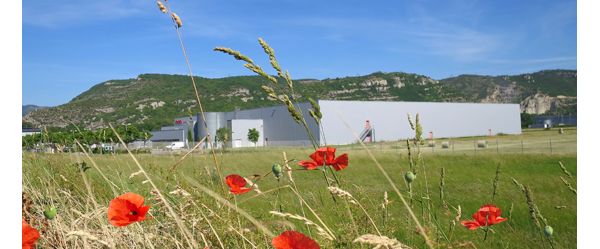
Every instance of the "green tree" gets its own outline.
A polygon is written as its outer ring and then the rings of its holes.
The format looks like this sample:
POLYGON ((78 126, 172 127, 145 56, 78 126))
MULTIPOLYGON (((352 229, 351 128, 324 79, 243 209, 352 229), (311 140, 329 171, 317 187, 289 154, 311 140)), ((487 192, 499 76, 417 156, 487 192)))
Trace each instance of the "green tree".
POLYGON ((232 131, 228 128, 224 127, 220 128, 216 131, 216 138, 215 136, 216 141, 223 144, 223 149, 227 143, 231 138, 230 135, 232 131))
POLYGON ((254 128, 250 129, 249 128, 248 134, 247 136, 249 141, 253 142, 256 148, 256 143, 257 143, 260 136, 260 135, 259 131, 254 128))
POLYGON ((521 116, 521 127, 523 128, 527 128, 531 125, 533 124, 534 120, 534 115, 525 113, 521 113, 520 118, 521 116))

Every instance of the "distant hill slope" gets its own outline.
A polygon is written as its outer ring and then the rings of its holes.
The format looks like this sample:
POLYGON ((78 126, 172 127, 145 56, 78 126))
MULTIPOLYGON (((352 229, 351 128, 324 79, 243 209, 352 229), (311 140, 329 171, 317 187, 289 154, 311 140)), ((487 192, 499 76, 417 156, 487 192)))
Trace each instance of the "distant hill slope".
MULTIPOLYGON (((316 99, 343 100, 419 101, 452 102, 520 103, 522 112, 533 114, 554 113, 576 113, 577 72, 573 70, 547 70, 529 74, 498 76, 464 75, 440 80, 435 80, 427 76, 400 72, 386 73, 379 72, 363 76, 319 80, 309 79, 295 79, 296 98, 302 102, 309 96, 316 99)), ((96 85, 77 96, 67 103, 56 107, 35 110, 24 116, 23 121, 38 126, 64 127, 72 123, 91 129, 107 126, 106 122, 137 124, 148 129, 156 128, 172 123, 173 118, 197 111, 193 90, 189 77, 181 75, 143 74, 134 79, 107 81, 96 85)), ((258 76, 238 76, 214 79, 195 77, 197 82, 206 111, 228 111, 273 105, 260 88, 267 81, 258 76)))
POLYGON ((29 112, 39 109, 49 108, 48 107, 33 105, 22 105, 22 116, 24 116, 28 114, 29 112))

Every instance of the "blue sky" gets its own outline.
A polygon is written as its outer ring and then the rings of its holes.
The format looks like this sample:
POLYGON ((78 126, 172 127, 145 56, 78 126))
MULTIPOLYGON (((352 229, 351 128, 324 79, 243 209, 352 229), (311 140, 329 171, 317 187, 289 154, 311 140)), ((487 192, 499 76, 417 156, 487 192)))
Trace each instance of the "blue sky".
MULTIPOLYGON (((293 78, 327 78, 368 74, 377 71, 399 71, 423 74, 437 79, 464 74, 500 75, 525 73, 545 69, 576 69, 576 35, 577 17, 575 0, 482 1, 462 0, 429 1, 423 0, 389 1, 243 0, 215 1, 203 0, 169 0, 171 7, 183 20, 183 35, 195 75, 213 78, 249 74, 242 64, 225 55, 211 51, 216 46, 231 47, 248 55, 265 68, 269 65, 256 39, 261 36, 273 47, 283 68, 289 70, 293 78)), ((96 84, 111 79, 133 78, 142 73, 186 74, 186 69, 175 32, 168 17, 157 10, 155 0, 104 0, 100 1, 80 0, 23 0, 23 104, 61 105, 96 84)))

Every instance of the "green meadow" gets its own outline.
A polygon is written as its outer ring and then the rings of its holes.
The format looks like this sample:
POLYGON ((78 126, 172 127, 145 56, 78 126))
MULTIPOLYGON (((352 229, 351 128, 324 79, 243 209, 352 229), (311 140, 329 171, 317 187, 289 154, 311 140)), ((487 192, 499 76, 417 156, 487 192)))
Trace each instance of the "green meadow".
POLYGON ((577 197, 575 191, 577 184, 576 128, 566 128, 563 135, 556 130, 524 130, 523 135, 502 135, 489 137, 437 138, 435 147, 429 147, 427 142, 419 148, 412 146, 412 157, 416 178, 409 187, 404 177, 410 166, 406 141, 368 143, 367 148, 388 175, 406 201, 405 205, 367 151, 358 144, 337 147, 336 155, 349 154, 349 166, 333 176, 329 170, 303 170, 296 162, 307 159, 314 149, 291 147, 216 150, 215 157, 208 151, 196 150, 183 159, 185 151, 159 155, 143 154, 134 155, 166 200, 177 218, 159 198, 151 185, 129 154, 105 154, 65 153, 61 154, 23 153, 23 185, 24 213, 41 232, 38 248, 189 248, 189 240, 175 221, 180 219, 201 249, 205 244, 212 248, 270 248, 271 237, 265 230, 276 235, 286 230, 297 230, 313 238, 324 248, 372 248, 376 246, 352 242, 360 236, 367 234, 380 234, 406 245, 386 248, 429 248, 407 208, 408 204, 435 248, 577 248, 577 197), (118 228, 110 225, 105 217, 108 204, 116 195, 132 192, 142 195, 151 206, 148 219, 130 226, 118 228), (459 221, 469 220, 479 207, 490 202, 501 208, 505 222, 472 231, 462 226, 459 221), (221 178, 230 174, 238 174, 251 180, 259 190, 236 196, 229 193, 221 178), (270 171, 274 163, 284 164, 284 152, 289 162, 293 184, 285 171, 278 180, 270 171), (326 182, 340 187, 353 197, 347 198, 330 194, 326 182), (49 220, 44 217, 43 212, 47 206, 55 206, 58 211, 56 218, 49 220), (299 216, 309 221, 273 214, 269 211, 299 216), (553 236, 544 236, 544 225, 553 227, 553 236), (487 140, 487 147, 477 147, 479 140, 487 140), (529 204, 521 185, 529 190, 529 204), (449 148, 441 148, 442 141, 449 141, 449 148), (219 163, 221 172, 215 170, 214 159, 219 163))

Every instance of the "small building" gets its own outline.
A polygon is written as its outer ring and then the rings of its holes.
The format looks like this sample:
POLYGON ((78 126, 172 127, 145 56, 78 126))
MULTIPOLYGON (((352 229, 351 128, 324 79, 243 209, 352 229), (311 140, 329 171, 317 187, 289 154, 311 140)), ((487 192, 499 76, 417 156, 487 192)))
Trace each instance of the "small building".
POLYGON ((37 128, 22 128, 22 136, 32 135, 36 134, 40 134, 41 133, 41 129, 37 128))
POLYGON ((534 117, 533 123, 528 127, 530 128, 551 128, 557 126, 576 126, 577 124, 577 116, 575 115, 545 115, 541 116, 538 116, 534 117))
POLYGON ((149 141, 156 142, 181 142, 188 143, 187 138, 188 130, 186 126, 169 126, 165 127, 162 127, 161 130, 155 131, 151 131, 152 136, 149 141))

